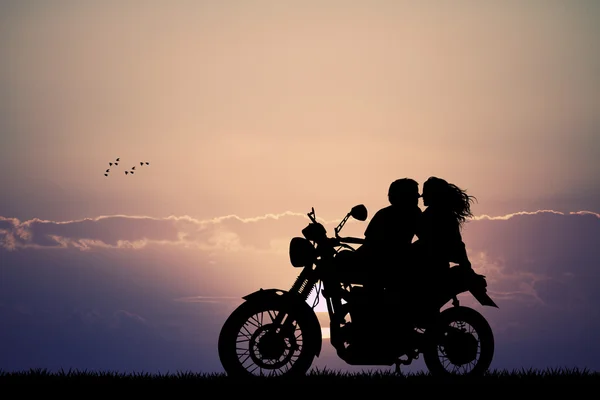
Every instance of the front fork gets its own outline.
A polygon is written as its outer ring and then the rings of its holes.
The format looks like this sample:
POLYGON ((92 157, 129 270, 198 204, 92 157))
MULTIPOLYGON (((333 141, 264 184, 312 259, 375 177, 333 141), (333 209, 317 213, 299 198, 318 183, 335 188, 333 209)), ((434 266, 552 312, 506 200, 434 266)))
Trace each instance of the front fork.
MULTIPOLYGON (((290 294, 299 296, 305 303, 313 290, 317 282, 317 277, 313 266, 306 266, 302 270, 289 291, 290 294)), ((295 329, 294 318, 289 318, 290 313, 279 312, 273 321, 273 325, 277 328, 273 331, 280 334, 284 337, 290 337, 287 335, 292 335, 295 329)))
POLYGON ((344 311, 345 305, 341 303, 343 290, 340 286, 340 283, 334 280, 328 280, 324 282, 323 297, 325 298, 329 316, 330 318, 330 340, 335 349, 340 349, 344 348, 344 339, 341 334, 340 330, 347 322, 345 317, 348 313, 344 311))

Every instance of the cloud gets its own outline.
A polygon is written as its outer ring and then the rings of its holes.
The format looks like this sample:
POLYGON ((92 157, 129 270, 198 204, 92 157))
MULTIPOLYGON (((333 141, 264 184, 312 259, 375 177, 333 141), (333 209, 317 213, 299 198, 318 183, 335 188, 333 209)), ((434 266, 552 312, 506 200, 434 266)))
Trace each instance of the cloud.
MULTIPOLYGON (((0 335, 0 353, 9 355, 0 368, 59 367, 95 367, 107 369, 180 369, 219 371, 220 365, 215 348, 219 330, 226 317, 241 301, 241 296, 262 287, 289 288, 299 271, 288 264, 287 246, 291 237, 296 236, 309 221, 305 214, 288 212, 245 219, 232 216, 201 220, 187 216, 160 218, 118 215, 71 221, 22 221, 6 217, 0 217, 0 253, 1 265, 0 316, 6 329, 0 335)), ((595 339, 600 332, 600 272, 597 265, 600 260, 600 214, 588 211, 565 213, 547 210, 492 217, 479 215, 464 226, 463 234, 474 268, 487 276, 489 293, 499 305, 500 309, 482 308, 467 293, 460 296, 462 302, 481 311, 493 327, 497 339, 493 368, 548 367, 579 366, 600 369, 600 346, 595 339)), ((326 344, 324 357, 315 362, 344 367, 326 344)), ((353 224, 359 235, 367 224, 362 222, 353 224)), ((330 233, 338 221, 323 221, 330 233)))
POLYGON ((49 247, 72 247, 84 250, 100 247, 123 248, 140 248, 152 243, 175 244, 185 246, 195 246, 206 249, 219 249, 238 250, 249 247, 257 250, 270 248, 273 240, 280 234, 286 231, 285 226, 291 227, 290 221, 299 223, 294 228, 297 232, 307 221, 301 221, 300 217, 307 219, 304 214, 286 212, 279 214, 269 214, 259 217, 244 219, 233 215, 204 220, 196 219, 188 216, 159 218, 121 215, 99 217, 68 221, 50 221, 35 219, 23 221, 13 218, 0 217, 0 244, 7 250, 32 247, 38 248, 49 247))
POLYGON ((587 211, 563 213, 550 210, 510 214, 506 216, 477 218, 465 225, 463 236, 475 269, 488 277, 490 295, 500 304, 499 310, 482 310, 490 319, 498 336, 499 362, 510 362, 505 354, 517 355, 517 361, 532 365, 567 366, 580 366, 584 364, 592 368, 599 368, 600 346, 591 337, 600 333, 600 313, 595 305, 600 303, 600 272, 597 267, 600 260, 600 214, 587 211))
POLYGON ((515 273, 558 278, 580 276, 588 271, 590 264, 600 259, 600 251, 598 239, 600 232, 600 215, 588 212, 581 212, 565 214, 551 211, 544 211, 535 213, 521 214, 513 214, 507 218, 481 219, 469 222, 465 227, 464 237, 467 245, 474 254, 484 254, 489 264, 501 264, 503 273, 507 275, 515 273))
POLYGON ((598 240, 600 236, 600 215, 590 212, 559 213, 552 211, 540 211, 533 213, 516 213, 506 217, 478 219, 467 224, 463 235, 476 268, 486 274, 491 282, 490 291, 502 299, 533 303, 558 309, 571 309, 600 299, 597 294, 597 286, 592 280, 599 276, 596 265, 600 259, 600 248, 598 240))

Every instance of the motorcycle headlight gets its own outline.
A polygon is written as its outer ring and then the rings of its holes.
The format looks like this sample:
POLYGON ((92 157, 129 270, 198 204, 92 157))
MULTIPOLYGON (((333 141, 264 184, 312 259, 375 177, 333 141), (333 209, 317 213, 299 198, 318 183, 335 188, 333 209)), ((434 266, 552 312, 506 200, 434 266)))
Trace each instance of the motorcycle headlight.
POLYGON ((291 264, 295 267, 304 267, 310 265, 314 262, 315 258, 315 249, 311 243, 305 238, 299 237, 295 237, 291 239, 289 250, 289 255, 291 264))

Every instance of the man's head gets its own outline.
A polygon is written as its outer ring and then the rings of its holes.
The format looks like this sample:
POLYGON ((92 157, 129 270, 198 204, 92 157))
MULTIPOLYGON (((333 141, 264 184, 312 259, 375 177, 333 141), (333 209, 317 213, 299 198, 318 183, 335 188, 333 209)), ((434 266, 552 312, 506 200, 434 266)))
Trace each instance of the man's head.
POLYGON ((419 185, 415 180, 408 178, 400 178, 391 183, 388 192, 388 197, 389 201, 392 205, 411 206, 418 206, 419 192, 419 185))

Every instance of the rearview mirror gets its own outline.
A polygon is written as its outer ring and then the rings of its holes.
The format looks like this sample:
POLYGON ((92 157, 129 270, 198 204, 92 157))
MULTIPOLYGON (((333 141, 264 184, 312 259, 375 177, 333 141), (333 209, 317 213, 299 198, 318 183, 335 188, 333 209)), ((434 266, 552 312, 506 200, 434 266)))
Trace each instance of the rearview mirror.
POLYGON ((354 206, 351 210, 350 215, 355 219, 356 219, 360 221, 364 221, 366 220, 368 215, 367 208, 362 204, 354 206))

